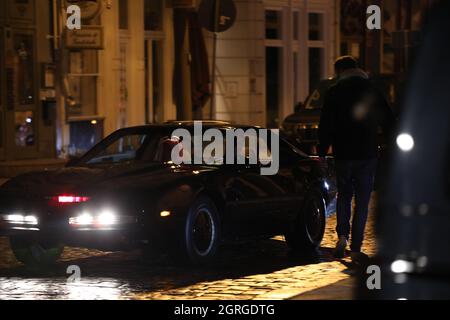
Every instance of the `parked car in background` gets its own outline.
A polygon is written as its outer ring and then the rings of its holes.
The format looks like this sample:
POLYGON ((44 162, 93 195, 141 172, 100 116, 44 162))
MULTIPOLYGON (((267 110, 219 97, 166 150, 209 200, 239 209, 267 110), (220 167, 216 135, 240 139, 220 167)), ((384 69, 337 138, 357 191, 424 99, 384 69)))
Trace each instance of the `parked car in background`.
MULTIPOLYGON (((316 147, 319 143, 319 139, 318 135, 322 109, 327 91, 336 83, 337 78, 329 78, 321 81, 317 87, 307 99, 304 104, 300 103, 296 108, 295 113, 287 117, 284 121, 281 129, 287 140, 304 152, 312 155, 316 155, 316 147)), ((379 186, 384 179, 386 172, 387 150, 388 138, 381 130, 378 135, 379 155, 379 159, 375 186, 379 186)), ((381 75, 371 79, 374 83, 385 96, 392 100, 391 96, 395 86, 395 79, 387 75, 381 75)), ((331 157, 328 162, 330 166, 328 174, 331 181, 334 181, 333 159, 331 157)))

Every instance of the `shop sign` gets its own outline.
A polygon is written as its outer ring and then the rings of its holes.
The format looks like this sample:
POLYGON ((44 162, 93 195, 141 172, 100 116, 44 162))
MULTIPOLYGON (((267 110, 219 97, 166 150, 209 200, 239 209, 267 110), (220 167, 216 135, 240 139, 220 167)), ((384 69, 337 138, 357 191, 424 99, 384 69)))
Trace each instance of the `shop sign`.
POLYGON ((84 26, 81 29, 69 30, 66 31, 66 47, 69 49, 104 49, 104 31, 102 26, 84 26))

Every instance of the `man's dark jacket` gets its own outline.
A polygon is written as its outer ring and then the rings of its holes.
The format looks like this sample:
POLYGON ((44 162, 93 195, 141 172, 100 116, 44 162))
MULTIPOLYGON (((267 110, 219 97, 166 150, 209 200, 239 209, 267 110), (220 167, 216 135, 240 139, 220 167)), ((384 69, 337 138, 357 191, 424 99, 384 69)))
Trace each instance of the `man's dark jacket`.
POLYGON ((334 86, 330 88, 326 95, 321 117, 319 132, 319 136, 320 144, 318 148, 318 152, 320 156, 325 156, 331 144, 335 158, 341 160, 365 160, 376 159, 378 155, 379 128, 381 128, 385 135, 389 137, 392 133, 395 120, 392 111, 383 95, 376 89, 363 71, 355 68, 355 72, 349 72, 334 86))

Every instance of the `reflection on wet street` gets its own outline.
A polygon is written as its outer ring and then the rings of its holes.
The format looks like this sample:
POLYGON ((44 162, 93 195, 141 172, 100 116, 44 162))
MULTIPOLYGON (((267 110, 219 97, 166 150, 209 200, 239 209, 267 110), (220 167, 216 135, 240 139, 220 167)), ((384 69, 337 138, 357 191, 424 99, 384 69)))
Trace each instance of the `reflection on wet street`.
MULTIPOLYGON (((223 247, 217 260, 211 265, 198 268, 176 265, 165 257, 144 258, 138 250, 130 252, 108 253, 92 250, 73 248, 66 248, 62 259, 56 266, 44 271, 26 269, 15 261, 6 238, 0 238, 0 299, 182 299, 286 299, 296 295, 332 284, 350 277, 346 261, 334 261, 332 254, 335 239, 334 230, 336 217, 331 217, 328 222, 326 234, 322 247, 316 255, 307 257, 295 256, 288 249, 281 237, 273 239, 223 247), (73 264, 81 269, 81 281, 73 283, 67 281, 71 274, 67 274, 67 268, 73 264)), ((375 249, 373 230, 371 220, 368 232, 368 237, 364 249, 368 254, 373 254, 375 249)))

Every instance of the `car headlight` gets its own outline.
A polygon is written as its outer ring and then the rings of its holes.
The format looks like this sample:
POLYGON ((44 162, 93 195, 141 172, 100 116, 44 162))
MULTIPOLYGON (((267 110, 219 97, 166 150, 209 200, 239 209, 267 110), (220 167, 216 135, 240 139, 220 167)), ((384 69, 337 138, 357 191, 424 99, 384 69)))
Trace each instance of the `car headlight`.
POLYGON ((69 218, 69 224, 76 226, 97 226, 101 227, 114 225, 118 223, 118 218, 114 211, 106 209, 99 212, 98 214, 94 215, 88 212, 83 212, 78 216, 69 218))
POLYGON ((94 222, 94 217, 89 213, 86 212, 76 217, 72 218, 69 219, 69 224, 74 225, 79 225, 83 226, 88 225, 92 225, 94 222))
POLYGON ((98 224, 102 225, 103 226, 108 225, 112 225, 116 224, 117 220, 117 218, 113 211, 108 210, 104 210, 103 213, 102 211, 98 217, 98 224))
POLYGON ((13 214, 11 215, 7 215, 5 218, 6 221, 11 224, 22 225, 38 225, 38 219, 36 216, 30 215, 13 214))

